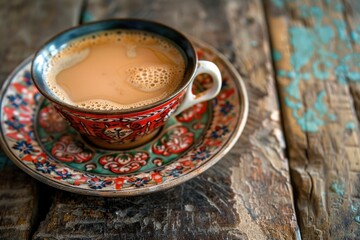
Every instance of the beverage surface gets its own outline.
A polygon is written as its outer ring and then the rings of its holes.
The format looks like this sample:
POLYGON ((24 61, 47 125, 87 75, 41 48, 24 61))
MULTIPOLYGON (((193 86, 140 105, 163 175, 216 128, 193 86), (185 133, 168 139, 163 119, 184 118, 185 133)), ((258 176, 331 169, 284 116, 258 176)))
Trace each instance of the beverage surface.
POLYGON ((102 32, 73 41, 53 58, 46 72, 47 84, 57 97, 71 105, 94 110, 111 110, 136 108, 151 104, 167 97, 176 91, 183 79, 185 67, 185 62, 182 52, 174 45, 164 38, 142 31, 123 30, 102 32))

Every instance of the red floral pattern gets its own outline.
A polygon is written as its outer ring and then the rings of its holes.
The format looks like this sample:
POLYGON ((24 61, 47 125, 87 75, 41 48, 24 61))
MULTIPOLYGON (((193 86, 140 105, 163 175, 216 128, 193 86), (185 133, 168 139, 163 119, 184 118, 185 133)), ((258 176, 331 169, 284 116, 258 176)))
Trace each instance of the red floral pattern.
POLYGON ((52 156, 53 156, 57 159, 64 162, 72 162, 81 163, 86 162, 92 159, 94 153, 88 149, 85 148, 83 144, 79 142, 75 142, 70 136, 65 135, 57 142, 55 144, 51 151, 52 156))
POLYGON ((51 105, 44 108, 40 111, 39 123, 42 128, 47 132, 61 132, 65 130, 68 125, 68 124, 57 112, 51 105))
POLYGON ((155 143, 152 148, 153 152, 160 155, 168 156, 172 154, 177 154, 182 153, 186 150, 193 144, 194 139, 194 135, 191 131, 190 133, 187 128, 183 126, 178 126, 173 129, 169 130, 169 131, 165 136, 161 138, 160 142, 155 143))
POLYGON ((200 119, 201 117, 206 111, 208 103, 206 102, 201 102, 203 103, 199 103, 188 109, 184 111, 178 116, 177 115, 177 120, 181 122, 190 122, 195 119, 200 119))
POLYGON ((87 136, 94 137, 107 143, 114 144, 130 143, 145 135, 152 133, 165 124, 171 113, 173 113, 180 103, 184 96, 185 89, 173 98, 158 106, 135 113, 125 113, 121 114, 107 115, 92 113, 86 113, 72 109, 68 109, 62 106, 54 105, 55 109, 60 112, 63 117, 65 117, 72 127, 82 134, 87 136))
POLYGON ((146 164, 149 157, 150 156, 146 153, 142 152, 138 152, 133 155, 134 154, 128 153, 112 154, 103 156, 99 159, 99 163, 106 169, 108 169, 113 172, 115 173, 119 173, 123 174, 126 173, 130 173, 136 171, 146 164))

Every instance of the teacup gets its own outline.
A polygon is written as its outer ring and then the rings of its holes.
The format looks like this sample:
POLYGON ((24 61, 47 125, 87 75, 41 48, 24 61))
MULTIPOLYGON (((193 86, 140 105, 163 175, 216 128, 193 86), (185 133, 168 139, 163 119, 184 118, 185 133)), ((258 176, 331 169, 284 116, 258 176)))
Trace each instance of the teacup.
POLYGON ((33 80, 40 93, 53 104, 55 108, 71 125, 76 130, 83 136, 98 147, 110 149, 127 149, 139 146, 149 141, 154 137, 169 118, 198 103, 212 99, 219 93, 221 86, 221 75, 217 66, 213 62, 199 60, 192 44, 183 34, 165 25, 149 21, 133 19, 115 19, 89 23, 71 28, 57 35, 46 43, 36 53, 32 63, 31 71, 33 80), (50 63, 57 54, 67 48, 74 40, 102 32, 113 30, 124 30, 143 31, 160 36, 175 45, 181 51, 185 61, 185 65, 182 80, 178 87, 168 96, 158 100, 152 103, 137 107, 126 109, 90 109, 70 104, 62 99, 51 90, 47 81, 48 74, 44 74, 56 67, 52 65, 49 70, 50 63), (197 75, 205 73, 212 77, 213 83, 210 89, 195 95, 192 91, 192 86, 197 75))

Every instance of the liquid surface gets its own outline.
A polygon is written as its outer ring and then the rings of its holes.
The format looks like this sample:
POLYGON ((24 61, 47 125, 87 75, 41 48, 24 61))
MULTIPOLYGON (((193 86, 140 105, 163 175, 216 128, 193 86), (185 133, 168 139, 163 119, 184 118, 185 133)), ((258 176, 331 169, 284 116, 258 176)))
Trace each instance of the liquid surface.
POLYGON ((104 32, 74 41, 67 47, 59 52, 52 60, 47 72, 47 82, 50 88, 58 98, 72 105, 84 108, 98 110, 105 110, 126 109, 140 107, 151 104, 167 97, 174 92, 183 80, 185 62, 182 54, 176 47, 166 40, 160 37, 140 31, 132 31, 114 31, 104 32))

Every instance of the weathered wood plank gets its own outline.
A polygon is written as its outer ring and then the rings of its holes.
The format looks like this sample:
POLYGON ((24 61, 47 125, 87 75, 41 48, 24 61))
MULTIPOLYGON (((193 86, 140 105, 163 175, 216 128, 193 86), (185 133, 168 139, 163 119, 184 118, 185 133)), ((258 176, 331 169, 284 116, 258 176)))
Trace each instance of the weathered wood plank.
POLYGON ((110 199, 87 197, 61 192, 57 194, 49 214, 36 233, 35 239, 54 237, 58 239, 69 239, 73 238, 92 239, 172 239, 294 239, 299 238, 289 177, 287 160, 284 156, 284 141, 281 128, 275 88, 262 6, 260 1, 239 1, 233 0, 211 1, 194 0, 172 1, 159 0, 148 2, 133 0, 131 1, 90 1, 85 16, 86 20, 119 17, 128 17, 149 19, 165 23, 193 36, 207 41, 227 56, 241 73, 248 85, 250 104, 250 114, 247 126, 241 138, 232 151, 216 165, 198 177, 184 184, 166 191, 138 197, 110 199))
POLYGON ((360 235, 359 214, 360 214, 358 189, 359 181, 359 158, 360 154, 359 141, 359 126, 354 105, 358 107, 359 101, 352 97, 351 92, 357 94, 360 80, 359 55, 358 47, 350 39, 349 25, 344 17, 348 14, 342 1, 333 0, 317 1, 274 1, 266 0, 266 6, 274 59, 284 122, 292 180, 297 197, 295 201, 298 212, 298 219, 303 239, 357 239, 360 235))
POLYGON ((35 187, 34 181, 17 169, 7 157, 0 148, 0 175, 1 173, 0 183, 0 239, 26 239, 29 237, 31 229, 35 219, 37 206, 37 201, 36 194, 38 193, 35 187))
MULTIPOLYGON (((0 4, 0 62, 0 85, 17 65, 36 50, 47 38, 68 26, 75 24, 78 20, 78 15, 81 2, 67 1, 49 1, 43 0, 31 1, 17 0, 15 1, 1 1, 0 4)), ((40 196, 47 197, 39 188, 39 185, 30 177, 14 166, 0 148, 0 239, 29 239, 32 229, 37 222, 38 214, 43 206, 38 206, 40 196)))
POLYGON ((30 55, 48 39, 58 32, 78 23, 82 1, 73 1, 69 0, 63 1, 52 1, 40 0, 32 1, 16 0, 14 1, 0 1, 0 15, 3 19, 0 23, 1 35, 2 35, 0 47, 0 57, 2 61, 0 68, 0 84, 4 81, 8 74, 12 70, 23 60, 30 55))
MULTIPOLYGON (((355 0, 344 0, 344 4, 343 7, 345 12, 344 17, 348 27, 343 30, 348 32, 349 36, 348 37, 352 47, 353 51, 360 54, 360 31, 359 33, 360 27, 360 2, 355 0)), ((354 102, 354 106, 357 114, 358 119, 360 119, 360 85, 355 82, 349 81, 350 88, 350 92, 352 96, 354 102)))

